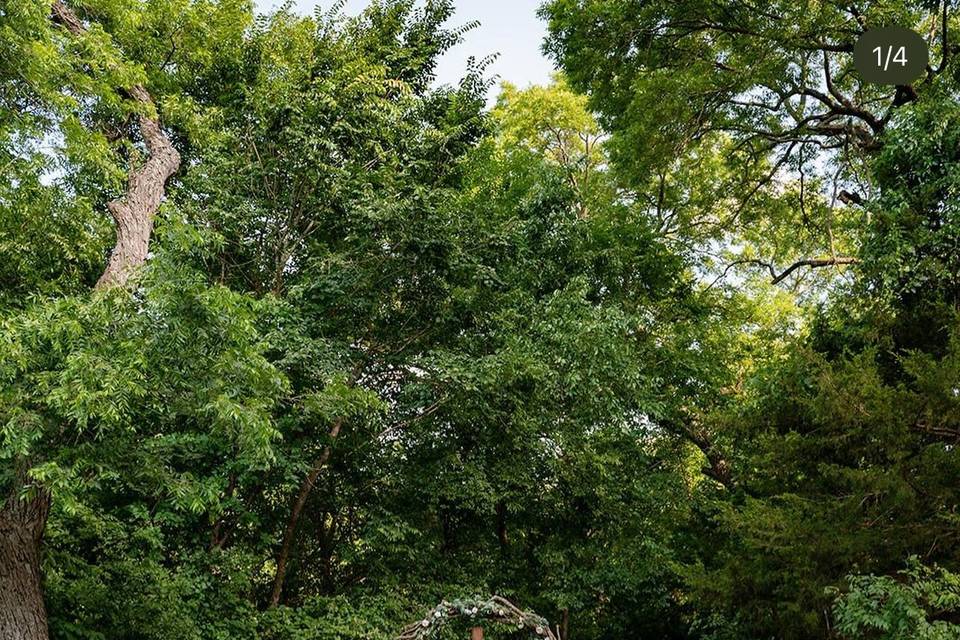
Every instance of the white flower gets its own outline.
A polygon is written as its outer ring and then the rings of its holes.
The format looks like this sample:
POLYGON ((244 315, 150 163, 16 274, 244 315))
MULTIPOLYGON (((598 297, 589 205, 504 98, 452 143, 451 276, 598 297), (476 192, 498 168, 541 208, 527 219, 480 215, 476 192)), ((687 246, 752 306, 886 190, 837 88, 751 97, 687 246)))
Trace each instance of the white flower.
POLYGON ((543 627, 541 626, 537 626, 535 630, 537 634, 543 635, 543 627))
POLYGON ((424 619, 421 623, 422 627, 427 627, 431 624, 430 623, 429 619, 424 619))

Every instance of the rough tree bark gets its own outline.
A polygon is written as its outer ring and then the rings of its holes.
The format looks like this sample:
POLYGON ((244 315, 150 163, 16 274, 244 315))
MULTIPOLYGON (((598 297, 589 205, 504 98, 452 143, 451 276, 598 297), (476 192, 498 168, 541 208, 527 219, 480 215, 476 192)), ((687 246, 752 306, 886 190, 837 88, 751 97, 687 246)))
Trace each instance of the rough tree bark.
MULTIPOLYGON (((51 504, 50 493, 34 488, 32 496, 22 496, 26 481, 25 473, 18 473, 19 479, 0 510, 0 640, 47 640, 48 632, 41 574, 41 543, 51 504)), ((166 182, 179 168, 180 156, 162 129, 150 95, 143 86, 135 86, 123 92, 142 107, 138 119, 139 129, 149 156, 142 165, 131 170, 126 191, 123 197, 107 205, 116 225, 116 242, 106 267, 96 285, 98 289, 125 285, 131 274, 146 261, 154 218, 164 196, 166 182)), ((74 36, 81 36, 87 31, 82 21, 62 0, 57 0, 51 4, 51 19, 74 36)))
POLYGON ((0 511, 0 640, 45 640, 48 636, 46 611, 43 596, 40 568, 41 542, 50 507, 50 495, 43 490, 30 497, 22 498, 16 486, 0 511))
MULTIPOLYGON (((116 223, 116 242, 107 265, 96 286, 100 288, 125 285, 131 274, 147 260, 154 219, 164 196, 166 182, 179 168, 180 156, 155 119, 141 114, 139 118, 139 128, 150 155, 144 164, 130 173, 127 190, 124 197, 108 204, 108 208, 116 223)), ((152 100, 144 87, 136 86, 130 90, 130 96, 145 106, 152 107, 152 100)))
MULTIPOLYGON (((151 96, 143 86, 137 85, 124 91, 128 97, 142 106, 138 119, 139 130, 149 155, 147 159, 141 166, 131 169, 125 194, 119 199, 109 203, 108 208, 116 224, 116 240, 107 265, 96 285, 98 289, 125 285, 129 278, 147 259, 154 218, 164 197, 167 180, 179 169, 181 157, 161 127, 151 96)), ((52 4, 52 19, 63 26, 74 36, 82 36, 87 30, 76 14, 60 0, 52 4)))

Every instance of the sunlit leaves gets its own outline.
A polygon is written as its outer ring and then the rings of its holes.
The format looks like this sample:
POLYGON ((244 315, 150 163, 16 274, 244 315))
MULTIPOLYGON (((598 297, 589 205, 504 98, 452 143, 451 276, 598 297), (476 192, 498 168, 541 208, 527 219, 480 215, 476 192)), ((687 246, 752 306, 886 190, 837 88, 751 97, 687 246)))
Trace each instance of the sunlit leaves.
POLYGON ((844 637, 857 638, 867 634, 882 640, 906 638, 918 640, 949 640, 960 636, 960 628, 949 620, 941 619, 960 609, 960 577, 943 568, 926 566, 916 557, 910 557, 907 569, 900 571, 900 576, 850 575, 846 589, 839 593, 834 608, 838 630, 844 637))

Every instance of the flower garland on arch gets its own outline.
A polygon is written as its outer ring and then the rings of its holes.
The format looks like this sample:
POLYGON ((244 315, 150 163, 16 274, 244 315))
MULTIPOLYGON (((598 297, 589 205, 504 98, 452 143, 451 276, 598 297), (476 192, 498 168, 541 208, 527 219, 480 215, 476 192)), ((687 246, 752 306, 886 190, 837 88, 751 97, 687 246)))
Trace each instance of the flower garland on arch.
POLYGON ((527 629, 533 638, 545 640, 558 640, 546 619, 532 612, 522 610, 504 598, 496 595, 486 599, 476 598, 449 601, 445 600, 431 610, 421 619, 409 625, 397 636, 396 640, 425 640, 435 638, 440 629, 453 619, 462 618, 475 622, 486 620, 513 627, 519 630, 527 629))

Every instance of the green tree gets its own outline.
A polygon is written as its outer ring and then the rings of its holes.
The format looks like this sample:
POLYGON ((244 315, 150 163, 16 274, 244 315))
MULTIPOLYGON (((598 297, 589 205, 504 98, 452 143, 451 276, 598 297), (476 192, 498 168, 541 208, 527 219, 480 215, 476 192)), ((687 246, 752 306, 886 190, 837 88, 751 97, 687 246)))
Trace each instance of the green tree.
POLYGON ((848 590, 838 597, 835 607, 838 631, 846 637, 855 637, 919 639, 948 639, 960 636, 960 627, 955 623, 957 610, 960 605, 960 581, 956 575, 941 568, 923 566, 915 557, 910 559, 907 569, 900 572, 900 580, 888 576, 856 575, 848 577, 848 590))
MULTIPOLYGON (((623 182, 641 192, 656 193, 649 177, 678 162, 682 167, 718 149, 719 167, 743 167, 744 182, 728 182, 732 196, 724 210, 751 214, 721 217, 720 271, 762 265, 774 283, 796 281, 808 269, 856 262, 855 277, 837 287, 822 279, 812 291, 817 306, 800 315, 766 354, 740 350, 726 351, 731 374, 726 402, 699 405, 689 418, 710 426, 713 441, 725 446, 735 489, 707 508, 708 524, 700 534, 717 545, 689 567, 687 582, 701 606, 693 621, 741 637, 826 637, 832 625, 826 588, 838 586, 852 569, 893 574, 910 554, 951 567, 958 561, 953 545, 934 544, 955 527, 950 511, 957 498, 949 482, 957 463, 952 443, 956 302, 951 268, 955 195, 951 192, 956 78, 951 36, 954 20, 947 3, 873 2, 854 7, 843 3, 776 3, 762 8, 743 3, 556 2, 543 8, 551 29, 549 46, 575 88, 588 92, 612 138, 609 147, 623 182), (908 25, 929 36, 932 65, 913 85, 892 88, 862 83, 852 68, 851 49, 857 37, 871 26, 908 25)), ((746 278, 747 305, 760 312, 766 305, 749 297, 770 294, 746 278)), ((725 182, 720 170, 691 182, 704 190, 725 182)), ((747 314, 735 332, 760 337, 747 314)), ((708 268, 709 289, 719 284, 708 268)), ((691 241, 703 242, 695 226, 691 241)), ((722 295, 738 298, 728 285, 722 295)))

